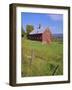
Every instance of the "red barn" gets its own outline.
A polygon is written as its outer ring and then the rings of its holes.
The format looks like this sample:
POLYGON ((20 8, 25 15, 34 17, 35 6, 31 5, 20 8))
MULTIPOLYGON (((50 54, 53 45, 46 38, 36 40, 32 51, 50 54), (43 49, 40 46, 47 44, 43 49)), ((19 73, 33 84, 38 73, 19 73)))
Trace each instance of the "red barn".
POLYGON ((28 39, 38 41, 40 41, 44 43, 49 43, 47 44, 51 43, 52 39, 52 34, 49 28, 45 28, 47 29, 42 29, 44 30, 40 29, 36 30, 38 31, 34 30, 28 35, 28 39))

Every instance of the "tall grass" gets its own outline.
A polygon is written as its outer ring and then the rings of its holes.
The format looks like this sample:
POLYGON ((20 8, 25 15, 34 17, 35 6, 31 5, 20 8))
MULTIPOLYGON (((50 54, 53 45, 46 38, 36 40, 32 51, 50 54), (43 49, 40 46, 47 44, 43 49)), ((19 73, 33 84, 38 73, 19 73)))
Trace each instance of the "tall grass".
POLYGON ((61 43, 56 42, 52 42, 52 43, 48 45, 49 44, 43 44, 42 42, 34 41, 29 40, 22 38, 22 68, 21 66, 22 73, 22 77, 25 76, 49 76, 53 75, 53 73, 55 69, 57 66, 58 64, 58 67, 54 74, 55 75, 62 75, 63 73, 63 44, 61 43))

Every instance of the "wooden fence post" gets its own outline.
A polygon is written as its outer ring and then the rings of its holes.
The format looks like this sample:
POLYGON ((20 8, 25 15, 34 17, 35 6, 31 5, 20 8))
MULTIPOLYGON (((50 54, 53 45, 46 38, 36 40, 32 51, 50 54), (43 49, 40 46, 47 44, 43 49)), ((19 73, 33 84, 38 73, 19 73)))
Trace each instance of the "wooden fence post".
POLYGON ((30 77, 32 74, 32 65, 35 55, 34 54, 34 50, 32 48, 31 52, 31 56, 29 65, 30 65, 29 69, 30 67, 30 77))
POLYGON ((35 57, 34 52, 34 48, 33 50, 32 48, 31 53, 30 65, 31 66, 33 61, 35 57))

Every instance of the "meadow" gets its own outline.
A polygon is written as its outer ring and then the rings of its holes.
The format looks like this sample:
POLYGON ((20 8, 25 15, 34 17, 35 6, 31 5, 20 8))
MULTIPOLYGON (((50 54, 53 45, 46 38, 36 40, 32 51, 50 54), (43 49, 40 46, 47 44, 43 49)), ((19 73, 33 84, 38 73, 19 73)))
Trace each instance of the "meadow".
POLYGON ((34 41, 24 38, 22 38, 22 43, 21 41, 22 47, 21 46, 22 53, 21 72, 22 77, 37 76, 48 76, 59 75, 63 75, 63 43, 59 43, 58 41, 56 42, 57 41, 52 41, 52 43, 50 44, 43 44, 43 43, 38 41, 34 41))

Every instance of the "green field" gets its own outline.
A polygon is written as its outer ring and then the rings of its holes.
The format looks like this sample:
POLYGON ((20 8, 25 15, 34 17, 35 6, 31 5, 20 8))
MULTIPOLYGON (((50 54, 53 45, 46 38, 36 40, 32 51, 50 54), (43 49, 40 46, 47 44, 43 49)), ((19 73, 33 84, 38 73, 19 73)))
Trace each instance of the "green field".
POLYGON ((21 69, 21 73, 22 77, 35 76, 46 76, 59 75, 63 75, 63 43, 58 42, 54 42, 54 41, 50 44, 44 44, 41 42, 29 40, 28 39, 22 38, 22 60, 21 69))

